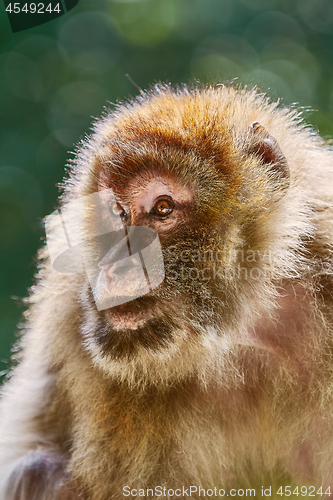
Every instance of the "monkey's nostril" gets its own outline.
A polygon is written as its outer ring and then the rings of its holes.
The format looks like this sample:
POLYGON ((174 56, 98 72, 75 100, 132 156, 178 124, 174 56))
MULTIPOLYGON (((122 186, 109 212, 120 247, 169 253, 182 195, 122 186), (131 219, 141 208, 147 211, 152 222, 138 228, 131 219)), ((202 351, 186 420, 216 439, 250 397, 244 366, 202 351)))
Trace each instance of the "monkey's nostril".
POLYGON ((103 269, 105 274, 108 278, 111 278, 117 276, 118 278, 122 276, 126 276, 126 273, 129 271, 130 267, 128 263, 112 263, 114 264, 106 265, 102 266, 103 269))
POLYGON ((127 265, 121 264, 117 264, 111 268, 113 273, 119 276, 121 275, 125 275, 129 268, 129 266, 127 265))

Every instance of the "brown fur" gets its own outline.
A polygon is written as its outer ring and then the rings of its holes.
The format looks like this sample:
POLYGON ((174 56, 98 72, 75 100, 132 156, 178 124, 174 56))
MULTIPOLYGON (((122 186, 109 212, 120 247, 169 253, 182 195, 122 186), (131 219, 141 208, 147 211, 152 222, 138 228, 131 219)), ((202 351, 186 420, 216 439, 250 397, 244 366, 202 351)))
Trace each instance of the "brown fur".
MULTIPOLYGON (((254 91, 225 87, 175 90, 163 86, 126 105, 121 105, 96 122, 93 135, 80 145, 62 196, 62 204, 109 187, 126 204, 133 204, 156 179, 183 198, 176 219, 153 222, 160 235, 166 267, 166 279, 156 290, 124 307, 118 306, 108 311, 97 311, 85 275, 61 275, 52 269, 45 250, 37 284, 31 295, 20 362, 3 391, 0 424, 0 492, 5 500, 55 500, 61 487, 68 487, 73 498, 80 498, 78 491, 88 500, 107 500, 123 498, 123 487, 140 488, 198 486, 205 488, 230 488, 262 481, 266 477, 275 482, 288 475, 301 484, 333 485, 332 393, 333 301, 333 152, 303 121, 296 112, 279 107, 254 91), (188 273, 194 267, 210 279, 179 279, 182 269, 188 273), (207 259, 180 264, 181 255, 206 255, 207 259), (27 465, 33 453, 42 454, 45 466, 27 465), (258 121, 265 131, 259 137, 251 124, 258 121), (44 491, 35 471, 48 478, 44 491), (19 487, 19 479, 24 476, 31 485, 19 487), (219 259, 209 257, 220 251, 219 259)), ((131 225, 148 224, 138 205, 131 212, 131 225)))

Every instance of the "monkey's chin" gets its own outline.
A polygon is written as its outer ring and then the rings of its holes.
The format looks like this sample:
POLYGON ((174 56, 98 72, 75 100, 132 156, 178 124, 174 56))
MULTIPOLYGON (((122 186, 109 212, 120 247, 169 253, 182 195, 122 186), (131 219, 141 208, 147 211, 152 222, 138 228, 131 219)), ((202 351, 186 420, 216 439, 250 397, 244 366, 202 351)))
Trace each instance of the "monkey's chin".
POLYGON ((116 312, 112 309, 108 309, 105 313, 106 318, 111 327, 116 331, 127 330, 134 330, 143 327, 150 318, 150 314, 147 318, 147 315, 143 313, 141 314, 136 314, 132 312, 116 312))
POLYGON ((145 300, 141 298, 140 300, 136 299, 122 304, 103 311, 106 320, 114 331, 129 330, 135 330, 144 327, 146 323, 152 319, 156 310, 156 304, 153 305, 154 300, 150 297, 145 300))

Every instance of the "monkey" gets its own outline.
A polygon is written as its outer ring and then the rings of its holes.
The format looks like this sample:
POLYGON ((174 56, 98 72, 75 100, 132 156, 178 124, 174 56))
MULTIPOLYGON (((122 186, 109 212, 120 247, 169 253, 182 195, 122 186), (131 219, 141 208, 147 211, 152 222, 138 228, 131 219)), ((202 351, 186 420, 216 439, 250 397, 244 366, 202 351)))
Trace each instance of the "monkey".
POLYGON ((24 329, 15 358, 15 365, 2 390, 0 412, 0 498, 4 500, 110 500, 126 497, 199 499, 205 493, 220 499, 234 488, 261 484, 267 476, 274 484, 282 478, 313 491, 313 495, 333 497, 333 149, 303 119, 299 110, 281 106, 257 90, 228 85, 200 87, 158 85, 132 100, 119 104, 94 122, 92 135, 81 141, 63 184, 58 213, 45 221, 51 244, 41 249, 38 276, 28 299, 24 329), (57 227, 65 223, 69 234, 60 242, 57 227), (64 246, 68 238, 74 241, 68 251, 64 246))

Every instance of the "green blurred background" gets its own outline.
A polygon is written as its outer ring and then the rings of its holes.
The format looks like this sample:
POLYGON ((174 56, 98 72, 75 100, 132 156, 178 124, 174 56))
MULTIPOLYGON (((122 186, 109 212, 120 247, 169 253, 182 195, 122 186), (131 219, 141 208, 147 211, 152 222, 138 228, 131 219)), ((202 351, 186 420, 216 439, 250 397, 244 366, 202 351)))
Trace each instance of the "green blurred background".
POLYGON ((306 117, 327 138, 333 134, 332 110, 333 106, 333 0, 80 0, 79 5, 62 17, 38 27, 12 34, 4 5, 0 4, 0 282, 0 370, 6 370, 18 324, 21 320, 23 309, 19 299, 25 296, 27 288, 32 284, 36 266, 36 252, 43 234, 42 218, 53 210, 57 196, 57 185, 62 179, 66 160, 72 156, 73 145, 89 130, 92 118, 100 115, 104 106, 137 94, 137 90, 126 77, 127 73, 142 89, 158 81, 176 83, 198 81, 215 83, 237 79, 242 84, 257 85, 274 99, 281 98, 282 104, 306 107, 306 117))

